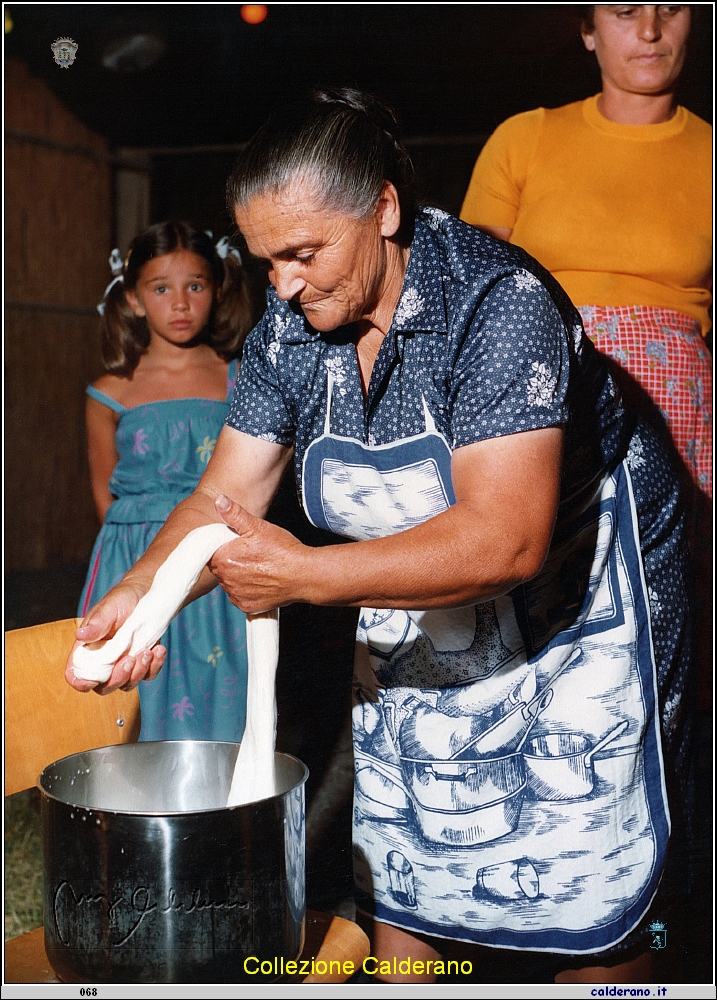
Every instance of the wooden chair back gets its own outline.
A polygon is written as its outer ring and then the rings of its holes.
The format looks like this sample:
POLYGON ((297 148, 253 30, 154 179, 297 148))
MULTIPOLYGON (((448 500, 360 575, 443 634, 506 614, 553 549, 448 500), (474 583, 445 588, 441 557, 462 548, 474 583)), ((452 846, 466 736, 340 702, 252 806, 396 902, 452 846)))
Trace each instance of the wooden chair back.
POLYGON ((137 741, 141 722, 137 689, 130 692, 117 691, 110 695, 101 697, 93 693, 82 694, 67 684, 64 675, 66 661, 75 639, 75 631, 80 625, 80 619, 67 619, 5 633, 5 794, 10 795, 34 785, 40 772, 49 764, 68 755, 102 746, 137 741))

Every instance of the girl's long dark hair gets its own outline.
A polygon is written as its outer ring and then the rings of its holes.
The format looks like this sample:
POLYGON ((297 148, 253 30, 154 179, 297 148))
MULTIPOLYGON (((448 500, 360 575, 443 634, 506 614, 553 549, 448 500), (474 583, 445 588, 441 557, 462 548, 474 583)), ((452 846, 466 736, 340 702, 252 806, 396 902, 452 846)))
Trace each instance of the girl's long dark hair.
POLYGON ((126 299, 125 291, 136 287, 143 267, 149 260, 180 250, 186 250, 198 255, 209 264, 215 284, 219 289, 219 298, 212 310, 203 338, 225 361, 241 356, 244 341, 252 325, 252 311, 247 282, 241 265, 231 253, 223 260, 218 254, 210 236, 185 221, 160 223, 151 227, 132 241, 123 269, 123 281, 115 283, 107 295, 101 323, 102 355, 105 369, 112 374, 127 377, 131 375, 149 344, 150 334, 145 317, 135 316, 126 299))

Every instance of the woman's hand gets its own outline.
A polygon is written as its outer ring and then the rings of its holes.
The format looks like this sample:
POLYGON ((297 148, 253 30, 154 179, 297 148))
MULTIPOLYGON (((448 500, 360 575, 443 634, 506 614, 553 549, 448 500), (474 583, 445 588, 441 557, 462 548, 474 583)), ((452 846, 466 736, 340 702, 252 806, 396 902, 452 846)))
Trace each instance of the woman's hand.
POLYGON ((365 606, 422 610, 459 607, 500 596, 538 574, 549 549, 559 501, 563 430, 552 427, 505 436, 465 446, 453 452, 452 473, 457 503, 439 515, 403 532, 349 545, 306 547, 284 530, 249 514, 244 508, 222 496, 216 497, 215 510, 241 537, 221 547, 208 565, 233 601, 243 612, 256 613, 297 601, 319 605, 365 606))
MULTIPOLYGON (((293 450, 225 427, 222 431, 207 469, 196 491, 177 506, 146 552, 118 585, 109 592, 92 610, 77 633, 78 645, 112 638, 150 588, 157 571, 180 542, 193 529, 217 521, 221 512, 214 502, 218 496, 230 493, 258 514, 266 513, 293 450)), ((70 656, 66 670, 66 680, 78 690, 107 694, 119 688, 129 690, 144 680, 152 680, 157 676, 166 655, 164 647, 157 645, 152 649, 140 651, 136 656, 125 656, 116 662, 109 680, 102 684, 76 678, 70 656)), ((210 591, 218 582, 206 568, 184 604, 210 591)), ((264 597, 252 605, 251 610, 263 610, 276 607, 279 602, 270 588, 264 597)), ((289 534, 274 529, 303 549, 289 534)), ((257 521, 236 504, 237 509, 253 521, 257 521)), ((301 599, 293 596, 281 603, 301 599)), ((238 594, 244 594, 242 587, 235 587, 238 594)))
POLYGON ((301 588, 303 559, 312 552, 288 532, 277 526, 254 516, 224 495, 219 495, 215 502, 216 510, 225 522, 237 532, 239 538, 220 547, 209 562, 209 568, 227 593, 232 603, 246 613, 256 614, 302 600, 301 588))
POLYGON ((76 633, 77 640, 68 659, 65 674, 67 682, 80 692, 93 691, 102 695, 111 693, 117 689, 131 690, 143 680, 151 680, 156 677, 164 662, 166 651, 163 646, 157 645, 151 650, 140 651, 136 656, 125 656, 118 660, 109 679, 103 683, 76 678, 72 661, 74 650, 80 645, 87 645, 111 638, 133 611, 143 594, 138 588, 126 583, 121 583, 107 594, 90 612, 76 633))

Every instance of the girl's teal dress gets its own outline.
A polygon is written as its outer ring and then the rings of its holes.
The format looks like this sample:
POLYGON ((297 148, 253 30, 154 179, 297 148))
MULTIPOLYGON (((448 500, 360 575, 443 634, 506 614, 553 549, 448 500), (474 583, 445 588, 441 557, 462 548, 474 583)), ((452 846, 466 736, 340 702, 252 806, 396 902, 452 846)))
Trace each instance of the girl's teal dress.
MULTIPOLYGON (((115 439, 119 460, 110 480, 110 492, 117 498, 108 511, 92 554, 88 575, 80 601, 79 614, 83 616, 141 557, 174 507, 193 491, 209 460, 228 411, 228 403, 238 364, 233 361, 229 369, 227 402, 196 398, 157 402, 128 409, 90 386, 86 393, 120 415, 115 439)), ((247 661, 245 615, 232 605, 223 589, 218 587, 180 612, 160 641, 167 649, 167 659, 156 680, 140 684, 141 740, 207 739, 241 741, 245 722, 247 661)))

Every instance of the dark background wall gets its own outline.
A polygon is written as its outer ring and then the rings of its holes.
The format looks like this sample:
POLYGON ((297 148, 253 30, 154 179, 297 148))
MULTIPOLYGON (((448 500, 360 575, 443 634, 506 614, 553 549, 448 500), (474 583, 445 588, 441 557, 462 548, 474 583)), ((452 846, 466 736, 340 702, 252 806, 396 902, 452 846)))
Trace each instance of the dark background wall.
MULTIPOLYGON (((246 141, 277 103, 309 85, 350 85, 377 92, 394 104, 417 162, 425 200, 457 212, 480 143, 505 117, 538 106, 557 106, 599 91, 600 81, 594 58, 582 45, 575 5, 565 4, 269 4, 267 20, 255 26, 243 22, 238 4, 96 4, 9 4, 15 26, 6 37, 6 54, 25 60, 32 74, 43 80, 74 115, 113 147, 152 150, 152 219, 184 215, 222 235, 231 227, 224 209, 223 186, 237 144, 246 141), (79 45, 75 64, 67 71, 54 65, 50 45, 54 37, 71 36, 79 45)), ((698 115, 712 120, 712 4, 696 4, 689 60, 681 84, 680 100, 698 115)))
POLYGON ((7 140, 5 162, 5 345, 6 567, 35 569, 86 559, 98 527, 91 498, 83 433, 84 387, 99 369, 96 304, 106 282, 106 258, 111 248, 112 210, 112 180, 107 141, 77 121, 45 84, 31 76, 22 62, 9 59, 6 65, 6 129, 13 130, 7 140), (69 151, 74 144, 86 150, 85 156, 69 151), (18 133, 34 136, 34 143, 18 138, 18 133))

